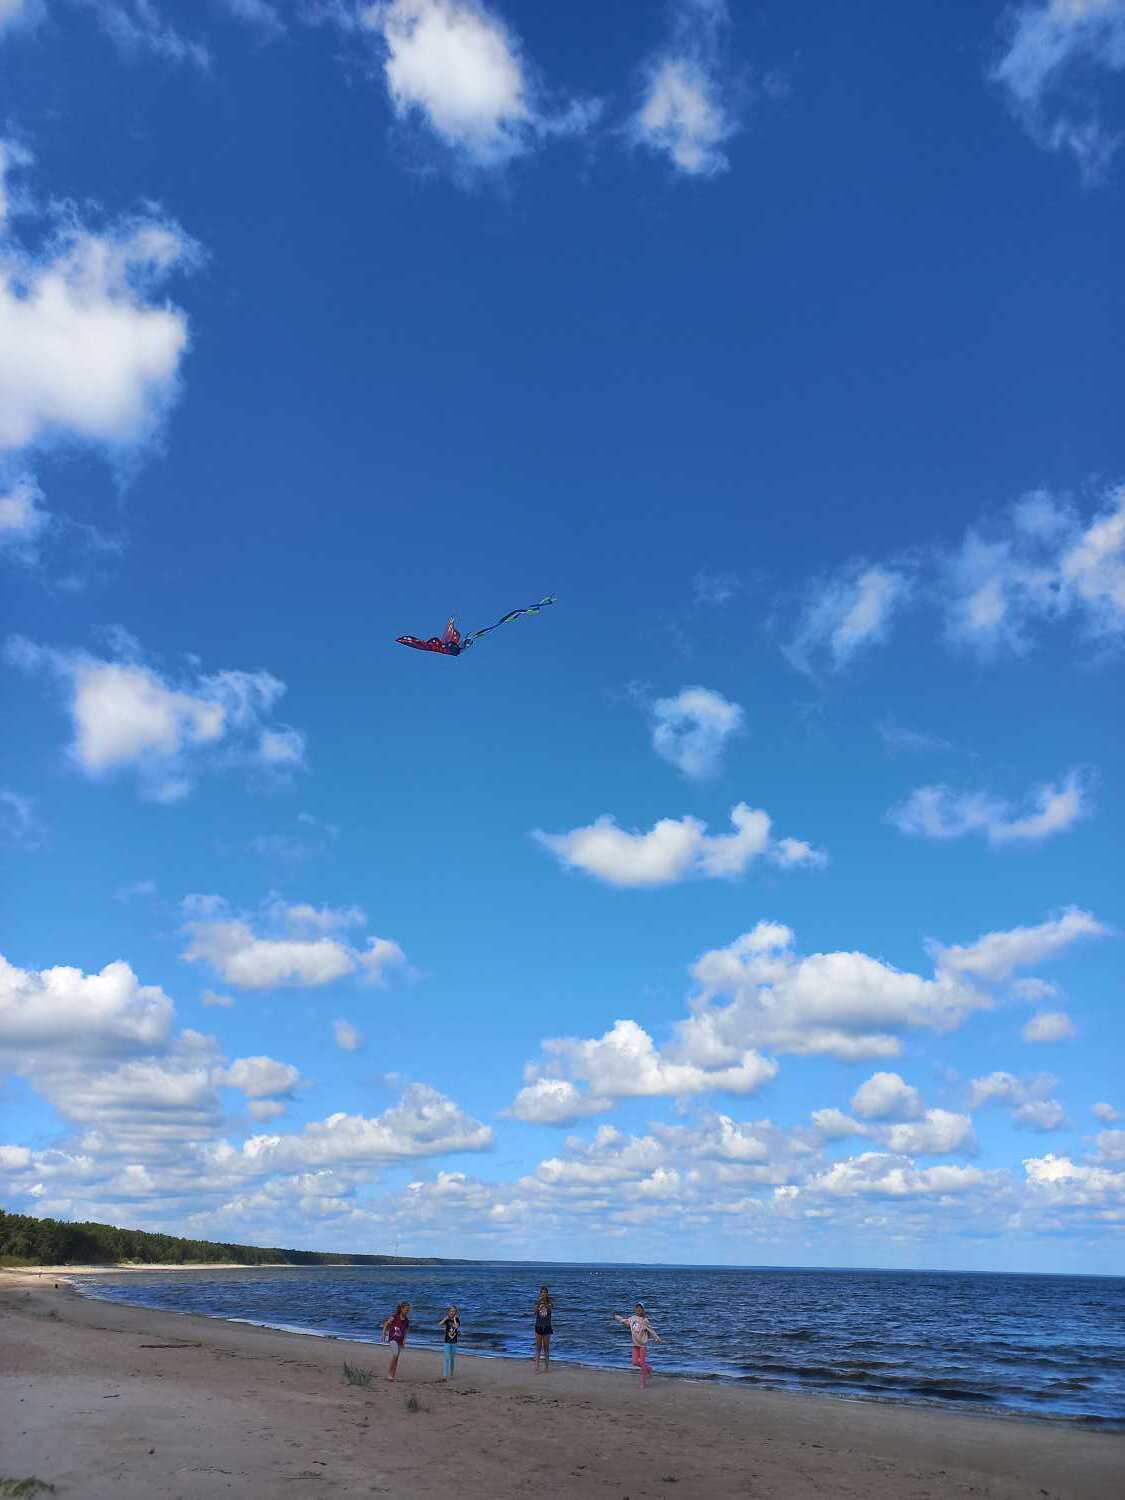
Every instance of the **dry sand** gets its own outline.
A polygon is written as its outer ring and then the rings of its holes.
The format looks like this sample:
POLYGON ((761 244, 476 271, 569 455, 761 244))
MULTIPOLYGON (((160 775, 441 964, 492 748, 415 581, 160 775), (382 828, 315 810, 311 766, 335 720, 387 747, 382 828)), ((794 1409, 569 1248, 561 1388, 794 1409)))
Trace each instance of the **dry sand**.
POLYGON ((85 1299, 53 1276, 0 1275, 0 1479, 33 1475, 82 1500, 202 1500, 237 1494, 245 1500, 325 1500, 331 1496, 555 1497, 794 1500, 946 1500, 967 1495, 1002 1500, 1109 1500, 1125 1492, 1125 1437, 1051 1423, 983 1417, 658 1378, 643 1394, 631 1373, 559 1366, 536 1378, 529 1363, 459 1356, 455 1383, 440 1383, 440 1355, 407 1345, 397 1385, 386 1382, 387 1349, 85 1299), (377 1371, 370 1389, 343 1383, 343 1359, 377 1371))

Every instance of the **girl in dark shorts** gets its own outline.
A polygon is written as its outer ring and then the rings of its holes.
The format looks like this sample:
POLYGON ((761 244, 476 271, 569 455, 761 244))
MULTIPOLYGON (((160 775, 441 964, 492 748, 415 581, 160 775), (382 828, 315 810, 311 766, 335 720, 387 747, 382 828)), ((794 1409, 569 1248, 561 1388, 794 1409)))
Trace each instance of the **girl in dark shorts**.
POLYGON ((539 1373, 541 1356, 543 1361, 545 1371, 549 1372, 550 1342, 553 1331, 553 1301, 546 1286, 541 1286, 535 1309, 535 1337, 536 1341, 535 1370, 539 1373))

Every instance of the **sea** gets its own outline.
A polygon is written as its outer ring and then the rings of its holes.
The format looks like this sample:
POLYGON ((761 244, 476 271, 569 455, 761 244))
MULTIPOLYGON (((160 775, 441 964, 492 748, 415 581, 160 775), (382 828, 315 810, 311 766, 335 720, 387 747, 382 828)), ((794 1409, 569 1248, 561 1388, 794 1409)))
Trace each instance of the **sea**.
POLYGON ((917 1404, 1062 1420, 1125 1431, 1125 1278, 847 1269, 726 1268, 504 1263, 446 1265, 253 1268, 83 1276, 78 1288, 91 1297, 367 1343, 378 1342, 380 1325, 400 1299, 412 1303, 408 1347, 440 1348, 439 1320, 451 1302, 461 1308, 463 1353, 501 1358, 528 1358, 533 1352, 533 1313, 539 1285, 548 1284, 555 1306, 552 1359, 570 1364, 623 1368, 629 1361, 629 1333, 611 1317, 642 1301, 662 1341, 650 1350, 655 1369, 671 1375, 852 1399, 917 1404))

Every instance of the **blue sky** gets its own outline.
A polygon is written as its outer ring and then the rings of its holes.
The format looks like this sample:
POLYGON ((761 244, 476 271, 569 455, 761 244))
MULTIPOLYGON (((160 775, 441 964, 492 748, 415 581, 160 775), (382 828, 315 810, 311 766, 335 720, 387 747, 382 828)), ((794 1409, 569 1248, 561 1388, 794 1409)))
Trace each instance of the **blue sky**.
POLYGON ((802 7, 478 5, 467 1, 0 0, 4 105, 0 210, 0 563, 4 573, 0 814, 6 870, 0 979, 0 1187, 6 1207, 265 1243, 438 1254, 1119 1271, 1125 1212, 1125 1101, 1121 1036, 1121 645, 1125 622, 1125 493, 1120 436, 1123 0, 1032 0, 1017 6, 861 7, 835 17, 802 7), (553 590, 559 603, 449 659, 403 650, 395 636, 480 626, 553 590))

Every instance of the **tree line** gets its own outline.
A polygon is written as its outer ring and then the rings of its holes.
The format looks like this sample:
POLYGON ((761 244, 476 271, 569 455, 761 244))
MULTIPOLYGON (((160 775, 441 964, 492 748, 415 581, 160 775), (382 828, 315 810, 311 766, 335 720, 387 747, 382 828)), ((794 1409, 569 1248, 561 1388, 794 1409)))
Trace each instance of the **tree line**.
POLYGON ((229 1262, 247 1265, 278 1263, 295 1265, 374 1264, 443 1264, 436 1258, 337 1253, 252 1246, 192 1239, 92 1222, 69 1222, 10 1213, 0 1210, 0 1262, 49 1265, 88 1264, 107 1265, 125 1262, 141 1264, 171 1264, 229 1262))

